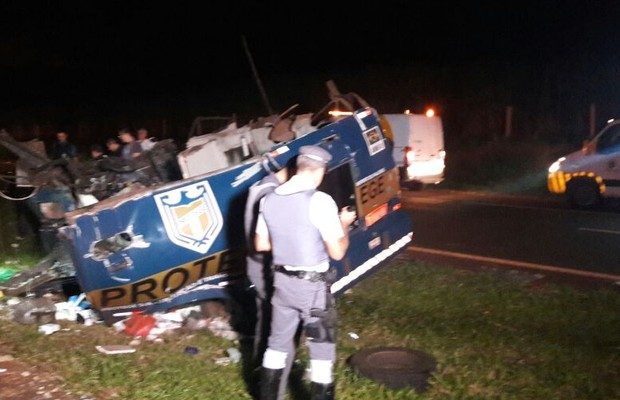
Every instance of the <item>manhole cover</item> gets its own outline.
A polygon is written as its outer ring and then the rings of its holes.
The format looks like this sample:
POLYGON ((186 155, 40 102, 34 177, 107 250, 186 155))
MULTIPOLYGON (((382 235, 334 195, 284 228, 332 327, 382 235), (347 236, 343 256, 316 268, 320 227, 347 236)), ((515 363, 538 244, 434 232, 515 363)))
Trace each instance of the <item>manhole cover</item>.
POLYGON ((360 375, 383 384, 391 388, 398 389, 412 387, 419 393, 423 392, 428 389, 429 385, 428 381, 432 373, 436 367, 436 360, 430 355, 421 351, 398 347, 379 347, 362 350, 354 354, 348 359, 348 363, 355 372, 360 375))

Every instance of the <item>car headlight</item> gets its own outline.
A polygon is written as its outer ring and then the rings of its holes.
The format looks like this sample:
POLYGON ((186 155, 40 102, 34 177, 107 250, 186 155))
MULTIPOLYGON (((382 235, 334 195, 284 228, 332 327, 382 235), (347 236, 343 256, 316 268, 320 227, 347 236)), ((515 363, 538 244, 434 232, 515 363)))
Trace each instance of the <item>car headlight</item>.
POLYGON ((552 163, 548 169, 549 173, 553 173, 557 172, 560 168, 562 161, 566 160, 565 159, 565 157, 561 157, 561 158, 552 163))

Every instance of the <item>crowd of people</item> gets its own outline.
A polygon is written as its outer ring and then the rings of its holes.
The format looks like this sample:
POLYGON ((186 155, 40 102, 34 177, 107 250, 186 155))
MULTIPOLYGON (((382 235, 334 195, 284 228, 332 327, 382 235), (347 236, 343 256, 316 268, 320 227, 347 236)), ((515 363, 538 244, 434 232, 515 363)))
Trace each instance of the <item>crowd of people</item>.
MULTIPOLYGON (((155 145, 155 139, 149 135, 148 129, 144 128, 137 129, 137 139, 132 130, 124 128, 118 131, 117 137, 111 137, 106 140, 104 148, 101 144, 95 143, 90 146, 90 158, 97 160, 106 157, 119 157, 128 160, 139 156, 142 152, 151 150, 155 145)), ((52 159, 73 158, 77 156, 77 149, 75 145, 69 141, 69 135, 64 131, 60 131, 56 133, 56 141, 53 143, 49 154, 52 159)))

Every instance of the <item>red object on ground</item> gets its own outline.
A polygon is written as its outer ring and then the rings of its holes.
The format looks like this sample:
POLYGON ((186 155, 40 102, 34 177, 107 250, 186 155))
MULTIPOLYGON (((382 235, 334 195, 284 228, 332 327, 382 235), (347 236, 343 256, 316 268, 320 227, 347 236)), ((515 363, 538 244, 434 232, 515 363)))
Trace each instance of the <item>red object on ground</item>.
POLYGON ((156 321, 154 317, 150 315, 145 315, 138 311, 134 311, 129 319, 124 322, 125 325, 124 332, 129 335, 134 336, 141 336, 146 337, 155 325, 156 321))

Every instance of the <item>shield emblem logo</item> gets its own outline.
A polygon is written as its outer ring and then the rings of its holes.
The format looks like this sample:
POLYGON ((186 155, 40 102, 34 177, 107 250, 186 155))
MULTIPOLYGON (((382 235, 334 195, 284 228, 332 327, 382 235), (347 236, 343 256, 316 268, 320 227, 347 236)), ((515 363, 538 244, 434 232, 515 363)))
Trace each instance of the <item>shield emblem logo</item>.
POLYGON ((207 252, 220 232, 223 224, 222 215, 218 205, 208 181, 203 181, 158 194, 154 196, 155 201, 168 237, 174 244, 203 254, 207 252))

